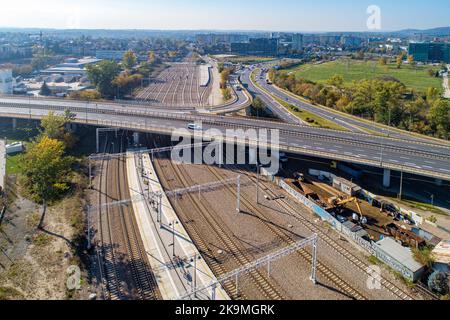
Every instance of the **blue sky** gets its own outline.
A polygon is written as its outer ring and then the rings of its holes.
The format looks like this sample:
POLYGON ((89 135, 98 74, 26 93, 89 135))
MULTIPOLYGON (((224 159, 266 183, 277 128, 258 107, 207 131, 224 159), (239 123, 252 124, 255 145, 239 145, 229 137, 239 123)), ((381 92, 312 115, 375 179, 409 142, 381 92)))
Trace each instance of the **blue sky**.
POLYGON ((381 10, 381 30, 396 30, 408 28, 418 28, 422 29, 445 26, 450 26, 450 1, 446 0, 343 0, 339 1, 325 0, 216 0, 52 0, 3 0, 1 4, 2 16, 0 27, 72 28, 143 29, 211 29, 244 30, 303 31, 367 31, 366 23, 369 16, 366 12, 369 5, 378 5, 381 10))

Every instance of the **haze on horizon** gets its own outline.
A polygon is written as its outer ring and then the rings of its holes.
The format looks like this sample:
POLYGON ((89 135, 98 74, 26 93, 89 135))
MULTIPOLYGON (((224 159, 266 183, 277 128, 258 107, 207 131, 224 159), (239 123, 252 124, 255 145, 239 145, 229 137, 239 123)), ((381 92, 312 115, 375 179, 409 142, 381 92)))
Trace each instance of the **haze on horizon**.
POLYGON ((369 0, 343 0, 339 1, 327 0, 308 1, 304 0, 239 0, 218 1, 214 0, 130 0, 126 1, 114 0, 79 0, 75 2, 68 0, 19 0, 13 1, 3 0, 1 5, 3 14, 0 27, 27 28, 82 29, 148 29, 171 30, 261 30, 310 32, 333 31, 368 31, 366 24, 368 18, 367 9, 370 5, 378 5, 381 10, 381 31, 388 31, 406 29, 424 29, 449 26, 448 13, 450 11, 450 2, 446 0, 432 0, 427 2, 422 0, 369 0))

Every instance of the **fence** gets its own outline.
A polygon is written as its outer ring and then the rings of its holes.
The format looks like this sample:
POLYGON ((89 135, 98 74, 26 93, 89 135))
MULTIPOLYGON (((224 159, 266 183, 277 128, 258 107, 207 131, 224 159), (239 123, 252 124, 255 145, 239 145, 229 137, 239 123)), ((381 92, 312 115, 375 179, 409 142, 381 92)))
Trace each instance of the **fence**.
POLYGON ((329 223, 335 230, 342 234, 364 250, 395 270, 399 272, 407 279, 414 281, 416 280, 416 274, 394 258, 392 256, 385 252, 374 243, 366 240, 348 228, 322 208, 301 194, 282 180, 279 180, 279 186, 282 188, 301 203, 310 209, 324 221, 329 223))

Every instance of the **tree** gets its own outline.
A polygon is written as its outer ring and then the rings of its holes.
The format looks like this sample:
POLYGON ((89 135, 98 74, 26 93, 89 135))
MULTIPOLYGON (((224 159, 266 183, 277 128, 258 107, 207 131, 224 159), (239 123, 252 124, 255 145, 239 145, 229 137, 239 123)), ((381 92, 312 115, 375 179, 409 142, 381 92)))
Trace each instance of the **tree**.
POLYGON ((334 86, 338 88, 341 88, 344 83, 344 80, 342 76, 336 74, 332 76, 327 82, 329 85, 334 86))
POLYGON ((112 82, 117 76, 120 72, 120 68, 116 62, 112 61, 105 60, 95 65, 87 65, 87 71, 89 80, 95 85, 97 89, 103 97, 110 98, 114 96, 115 92, 112 82))
POLYGON ((260 97, 256 97, 253 101, 252 106, 252 111, 253 115, 255 115, 259 117, 259 115, 261 115, 265 113, 266 104, 264 102, 260 97))
POLYGON ((38 228, 42 228, 45 215, 47 202, 58 198, 69 189, 70 176, 73 159, 64 155, 65 150, 63 142, 44 136, 41 139, 31 144, 24 156, 22 165, 23 167, 23 184, 28 191, 34 201, 43 203, 44 209, 38 228))
POLYGON ((42 118, 41 123, 42 130, 41 135, 64 143, 65 148, 70 149, 75 145, 76 139, 74 135, 66 130, 65 125, 73 120, 74 116, 67 110, 63 116, 57 115, 52 111, 46 116, 42 118))
POLYGON ((225 67, 223 62, 219 62, 221 63, 218 63, 218 69, 219 73, 222 73, 224 71, 225 67))
POLYGON ((227 84, 229 77, 231 73, 231 70, 229 68, 225 68, 221 73, 221 81, 220 85, 221 89, 225 89, 227 88, 227 84))
POLYGON ((436 136, 440 138, 447 139, 449 138, 450 128, 450 107, 447 101, 441 99, 437 99, 439 100, 434 101, 430 109, 427 117, 430 123, 432 129, 436 136))
POLYGON ((402 65, 404 56, 404 54, 402 53, 398 55, 396 61, 397 69, 400 69, 402 65))
POLYGON ((135 54, 132 50, 128 50, 124 55, 122 63, 125 69, 130 69, 134 68, 137 64, 137 58, 135 54))
POLYGON ((438 99, 440 94, 438 89, 434 87, 429 87, 426 92, 426 98, 428 103, 431 104, 436 100, 438 99))
POLYGON ((149 51, 148 54, 148 62, 151 66, 152 65, 154 64, 156 60, 156 56, 154 52, 155 51, 149 51))
POLYGON ((226 101, 230 100, 232 97, 231 91, 230 88, 224 88, 223 90, 222 88, 223 99, 226 101))
POLYGON ((42 96, 50 96, 52 93, 46 82, 44 81, 41 87, 39 94, 42 96))
POLYGON ((447 295, 449 292, 449 281, 446 274, 442 272, 436 271, 434 273, 430 275, 428 282, 428 286, 430 290, 437 292, 442 295, 447 295))
POLYGON ((387 58, 385 57, 381 57, 379 60, 379 65, 384 66, 386 66, 388 61, 387 62, 387 58))
POLYGON ((99 100, 101 99, 101 94, 96 90, 83 90, 85 91, 81 91, 73 92, 70 96, 71 99, 88 101, 99 100))
POLYGON ((410 65, 414 65, 415 61, 414 57, 413 55, 409 55, 408 58, 408 62, 410 65))
POLYGON ((129 75, 129 74, 125 72, 120 75, 113 80, 112 84, 117 87, 118 87, 120 91, 118 92, 128 92, 133 89, 141 85, 141 81, 144 77, 140 74, 129 75))

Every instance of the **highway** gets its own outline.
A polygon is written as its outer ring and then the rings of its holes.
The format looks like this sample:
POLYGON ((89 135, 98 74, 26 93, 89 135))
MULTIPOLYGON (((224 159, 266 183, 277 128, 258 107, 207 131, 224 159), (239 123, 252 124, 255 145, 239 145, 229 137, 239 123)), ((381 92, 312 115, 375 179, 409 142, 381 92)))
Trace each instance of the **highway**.
POLYGON ((190 114, 150 110, 112 103, 95 105, 81 102, 54 99, 42 100, 35 100, 19 98, 0 98, 0 116, 14 118, 26 118, 39 119, 47 114, 51 110, 62 112, 67 109, 76 115, 76 122, 108 127, 118 127, 137 131, 161 133, 170 135, 174 130, 187 128, 187 124, 197 121, 203 121, 203 130, 214 128, 224 133, 228 129, 278 129, 280 133, 280 147, 283 151, 361 164, 407 172, 439 179, 450 180, 450 147, 436 143, 407 140, 350 132, 329 130, 276 122, 202 114, 190 114))
MULTIPOLYGON (((421 141, 427 143, 436 142, 439 140, 414 134, 386 126, 381 125, 327 108, 311 104, 304 101, 294 95, 272 85, 266 84, 266 79, 267 73, 261 72, 261 70, 256 70, 256 83, 264 89, 262 90, 253 84, 250 78, 251 71, 248 68, 241 77, 243 83, 247 85, 249 89, 264 98, 264 101, 269 104, 273 108, 276 103, 271 95, 276 97, 303 110, 310 112, 335 123, 340 126, 352 132, 369 133, 374 133, 391 137, 414 141, 421 141)), ((443 141, 437 143, 447 144, 449 142, 443 141)), ((277 106, 278 109, 283 108, 282 106, 277 106)))

